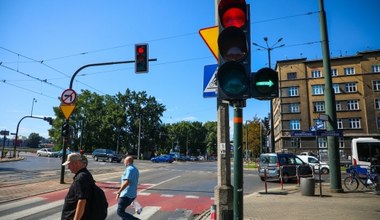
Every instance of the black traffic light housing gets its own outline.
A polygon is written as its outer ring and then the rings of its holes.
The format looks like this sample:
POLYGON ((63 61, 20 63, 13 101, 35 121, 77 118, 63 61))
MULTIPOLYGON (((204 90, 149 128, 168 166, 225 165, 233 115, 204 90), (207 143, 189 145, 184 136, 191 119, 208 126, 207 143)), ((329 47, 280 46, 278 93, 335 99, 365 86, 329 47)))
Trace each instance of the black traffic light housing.
POLYGON ((274 70, 270 68, 262 68, 257 72, 252 74, 251 87, 250 85, 251 91, 251 96, 254 98, 261 100, 270 100, 270 99, 279 97, 279 96, 278 73, 274 70))
POLYGON ((45 117, 42 119, 46 121, 50 124, 48 125, 51 125, 53 124, 53 119, 50 117, 45 117))
POLYGON ((148 48, 148 44, 136 44, 135 47, 135 73, 147 73, 149 69, 149 57, 148 48))
POLYGON ((69 123, 65 122, 62 126, 62 128, 61 133, 62 137, 69 137, 70 133, 70 127, 69 123))
POLYGON ((250 79, 251 73, 250 50, 250 30, 249 5, 246 4, 245 0, 221 0, 218 6, 219 24, 218 46, 220 55, 219 58, 219 66, 217 74, 218 87, 217 94, 220 99, 230 101, 235 101, 244 100, 250 98, 250 79))

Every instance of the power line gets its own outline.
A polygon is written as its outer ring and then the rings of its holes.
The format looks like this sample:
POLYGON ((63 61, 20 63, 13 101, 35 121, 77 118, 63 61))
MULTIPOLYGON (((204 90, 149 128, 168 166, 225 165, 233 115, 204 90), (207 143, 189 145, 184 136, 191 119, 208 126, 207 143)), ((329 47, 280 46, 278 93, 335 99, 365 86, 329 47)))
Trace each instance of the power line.
POLYGON ((20 89, 25 90, 29 92, 30 92, 43 96, 56 100, 58 100, 58 98, 56 97, 49 96, 43 93, 39 92, 37 92, 33 90, 26 88, 10 83, 5 80, 1 80, 1 82, 2 82, 9 85, 16 87, 20 89))

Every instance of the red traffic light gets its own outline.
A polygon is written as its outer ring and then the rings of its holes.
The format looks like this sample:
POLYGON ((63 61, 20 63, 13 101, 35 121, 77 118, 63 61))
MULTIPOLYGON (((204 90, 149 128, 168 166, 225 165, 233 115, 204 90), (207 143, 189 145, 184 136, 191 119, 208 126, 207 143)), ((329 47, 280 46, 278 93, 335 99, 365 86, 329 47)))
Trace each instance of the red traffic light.
POLYGON ((221 1, 218 6, 218 10, 219 18, 221 24, 224 28, 231 27, 235 27, 240 28, 246 25, 247 20, 246 9, 246 4, 245 0, 221 0, 221 1))
POLYGON ((135 72, 138 73, 144 73, 148 72, 148 64, 149 60, 148 51, 148 44, 139 44, 135 45, 135 72))

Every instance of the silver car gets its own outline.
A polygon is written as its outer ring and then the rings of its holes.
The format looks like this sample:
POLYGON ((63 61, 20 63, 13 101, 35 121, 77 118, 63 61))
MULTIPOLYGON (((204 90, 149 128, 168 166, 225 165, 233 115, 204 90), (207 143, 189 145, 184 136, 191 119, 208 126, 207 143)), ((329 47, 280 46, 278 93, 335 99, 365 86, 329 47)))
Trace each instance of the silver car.
POLYGON ((58 153, 53 151, 52 148, 42 148, 36 152, 37 156, 53 157, 58 157, 58 153))

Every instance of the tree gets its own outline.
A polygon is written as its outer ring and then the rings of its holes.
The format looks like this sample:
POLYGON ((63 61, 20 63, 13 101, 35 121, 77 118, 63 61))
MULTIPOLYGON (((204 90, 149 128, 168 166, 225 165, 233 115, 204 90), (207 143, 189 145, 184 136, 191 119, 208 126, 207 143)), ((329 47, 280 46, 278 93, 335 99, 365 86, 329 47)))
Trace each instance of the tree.
POLYGON ((205 142, 208 155, 217 154, 217 122, 206 122, 204 125, 206 132, 205 142))
POLYGON ((41 140, 42 140, 42 139, 41 135, 40 137, 38 133, 31 133, 28 138, 28 142, 27 146, 31 148, 38 148, 39 145, 41 140))
POLYGON ((248 127, 248 148, 249 156, 255 158, 260 154, 260 151, 265 141, 265 133, 261 122, 262 120, 256 116, 251 120, 249 120, 249 123, 243 126, 243 140, 244 148, 245 150, 247 139, 247 125, 248 127), (260 131, 261 128, 261 133, 260 131))

